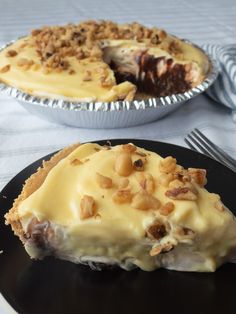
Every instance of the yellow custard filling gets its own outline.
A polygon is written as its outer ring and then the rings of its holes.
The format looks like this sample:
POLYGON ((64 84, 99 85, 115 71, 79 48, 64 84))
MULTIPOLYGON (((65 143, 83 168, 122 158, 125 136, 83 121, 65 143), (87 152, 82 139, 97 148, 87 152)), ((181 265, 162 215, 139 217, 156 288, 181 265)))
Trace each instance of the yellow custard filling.
MULTIPOLYGON (((219 195, 209 192, 196 182, 191 183, 192 194, 189 199, 178 199, 167 191, 176 191, 176 181, 166 182, 168 174, 162 170, 165 160, 156 153, 139 148, 131 154, 132 163, 145 156, 144 170, 133 169, 128 176, 120 175, 116 168, 117 160, 122 152, 123 147, 121 145, 106 149, 96 144, 83 144, 76 149, 67 157, 63 159, 50 171, 41 187, 21 203, 17 213, 26 232, 31 218, 36 217, 39 222, 49 221, 51 225, 64 231, 63 241, 57 241, 58 249, 62 257, 73 256, 72 260, 77 261, 84 256, 98 258, 104 257, 108 261, 113 261, 120 263, 127 258, 131 258, 134 264, 145 270, 152 270, 159 267, 164 267, 184 270, 184 266, 179 265, 179 258, 189 260, 190 266, 185 270, 200 271, 214 271, 236 245, 236 226, 235 219, 231 212, 222 205, 219 195), (140 191, 146 195, 141 182, 144 177, 150 178, 150 173, 152 178, 152 188, 150 194, 156 200, 148 209, 135 204, 135 198, 140 191), (94 210, 89 216, 81 216, 81 201, 86 196, 92 197, 95 205, 94 210), (159 233, 158 238, 148 236, 150 226, 154 225, 158 222, 166 226, 164 232, 159 233), (120 190, 128 190, 133 197, 127 202, 118 201, 113 196, 120 190), (98 179, 98 174, 110 179, 110 188, 101 188, 101 183, 98 179), (173 246, 171 251, 160 255, 158 251, 159 246, 165 248, 169 245, 173 246), (164 212, 164 205, 172 203, 172 210, 168 213, 164 212), (128 179, 128 185, 124 188, 119 187, 123 179, 128 179), (176 261, 176 265, 173 265, 172 261, 176 261), (172 258, 170 263, 168 256, 172 258)), ((35 252, 25 244, 30 256, 37 257, 35 252)))

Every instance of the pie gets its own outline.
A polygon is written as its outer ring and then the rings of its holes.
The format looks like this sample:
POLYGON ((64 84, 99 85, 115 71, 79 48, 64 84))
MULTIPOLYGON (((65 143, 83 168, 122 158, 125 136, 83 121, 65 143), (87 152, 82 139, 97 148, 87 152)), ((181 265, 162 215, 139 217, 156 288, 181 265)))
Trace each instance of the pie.
POLYGON ((73 145, 57 153, 26 181, 21 193, 15 201, 13 206, 5 216, 7 224, 10 224, 14 232, 20 239, 31 258, 42 259, 49 255, 76 263, 93 265, 118 266, 126 270, 136 267, 146 271, 152 271, 158 268, 164 268, 182 271, 212 272, 223 263, 232 261, 235 256, 236 240, 236 221, 234 215, 223 204, 218 194, 208 192, 204 187, 206 183, 206 170, 191 168, 185 169, 179 165, 174 157, 170 156, 163 158, 158 154, 136 146, 132 143, 114 146, 107 145, 103 146, 93 143, 73 145))
POLYGON ((198 48, 175 37, 158 28, 149 28, 137 23, 120 25, 109 21, 86 21, 79 24, 69 24, 65 26, 51 26, 33 30, 31 34, 14 42, 0 52, 0 82, 19 89, 32 95, 56 99, 65 99, 85 102, 126 100, 130 101, 138 98, 143 94, 149 97, 156 97, 183 93, 200 84, 206 77, 210 68, 210 63, 207 56, 198 48))

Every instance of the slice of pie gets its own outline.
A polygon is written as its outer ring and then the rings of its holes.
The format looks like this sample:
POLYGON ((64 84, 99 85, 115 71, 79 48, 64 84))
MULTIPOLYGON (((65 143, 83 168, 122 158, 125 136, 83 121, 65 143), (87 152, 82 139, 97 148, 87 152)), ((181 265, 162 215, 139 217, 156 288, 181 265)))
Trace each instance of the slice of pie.
POLYGON ((234 216, 222 203, 219 195, 208 192, 204 187, 206 180, 206 170, 193 168, 185 169, 176 163, 176 159, 172 157, 163 158, 155 153, 130 144, 119 145, 112 147, 89 143, 81 145, 75 145, 61 151, 52 157, 50 161, 44 162, 42 167, 26 181, 22 191, 5 217, 7 222, 23 243, 28 254, 35 259, 41 259, 49 255, 76 263, 117 265, 127 270, 137 267, 147 271, 163 268, 185 271, 211 272, 225 262, 231 261, 235 257, 236 239, 236 221, 234 216))
POLYGON ((137 98, 138 93, 143 93, 150 96, 161 96, 182 93, 200 84, 206 76, 210 68, 210 63, 207 56, 199 49, 157 28, 148 28, 138 23, 121 25, 107 21, 88 21, 78 24, 70 24, 65 26, 45 27, 41 29, 33 30, 31 35, 18 40, 0 52, 0 80, 6 84, 20 89, 30 94, 42 97, 65 99, 80 101, 106 101, 125 100, 129 101, 137 98))

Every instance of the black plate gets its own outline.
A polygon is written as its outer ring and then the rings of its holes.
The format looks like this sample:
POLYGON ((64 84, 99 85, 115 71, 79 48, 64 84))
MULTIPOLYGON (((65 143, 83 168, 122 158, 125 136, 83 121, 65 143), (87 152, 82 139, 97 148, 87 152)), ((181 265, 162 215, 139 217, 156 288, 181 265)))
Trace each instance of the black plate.
MULTIPOLYGON (((12 306, 20 313, 45 314, 75 313, 84 314, 137 314, 152 313, 211 314, 223 314, 236 313, 235 297, 236 277, 236 265, 232 264, 224 265, 214 273, 188 273, 163 270, 157 270, 153 272, 146 272, 139 270, 135 270, 128 272, 119 269, 102 271, 92 271, 87 267, 59 260, 49 257, 42 261, 31 261, 17 237, 14 236, 9 227, 4 225, 4 215, 12 205, 14 199, 20 192, 24 181, 40 166, 43 159, 48 160, 52 154, 33 163, 18 174, 3 190, 0 195, 1 220, 0 225, 0 247, 4 252, 0 256, 0 291, 12 306)), ((112 145, 128 142, 132 142, 139 146, 155 151, 164 156, 171 155, 175 156, 181 165, 188 167, 198 167, 207 169, 208 175, 208 181, 207 188, 213 192, 220 193, 225 204, 232 210, 236 208, 236 194, 233 187, 236 180, 236 175, 220 164, 200 154, 178 146, 153 141, 135 140, 111 140, 112 145)), ((99 143, 104 144, 105 140, 99 143)))

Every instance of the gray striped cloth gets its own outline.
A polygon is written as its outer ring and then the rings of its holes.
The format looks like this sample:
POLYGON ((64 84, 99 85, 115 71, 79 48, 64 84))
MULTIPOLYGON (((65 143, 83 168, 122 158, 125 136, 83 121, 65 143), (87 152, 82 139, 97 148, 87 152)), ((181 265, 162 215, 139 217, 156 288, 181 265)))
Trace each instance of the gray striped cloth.
POLYGON ((233 119, 236 123, 236 44, 231 44, 223 46, 210 44, 206 44, 201 47, 210 54, 217 62, 220 72, 218 77, 214 84, 206 91, 207 95, 219 103, 223 104, 228 107, 232 109, 232 113, 233 119))

